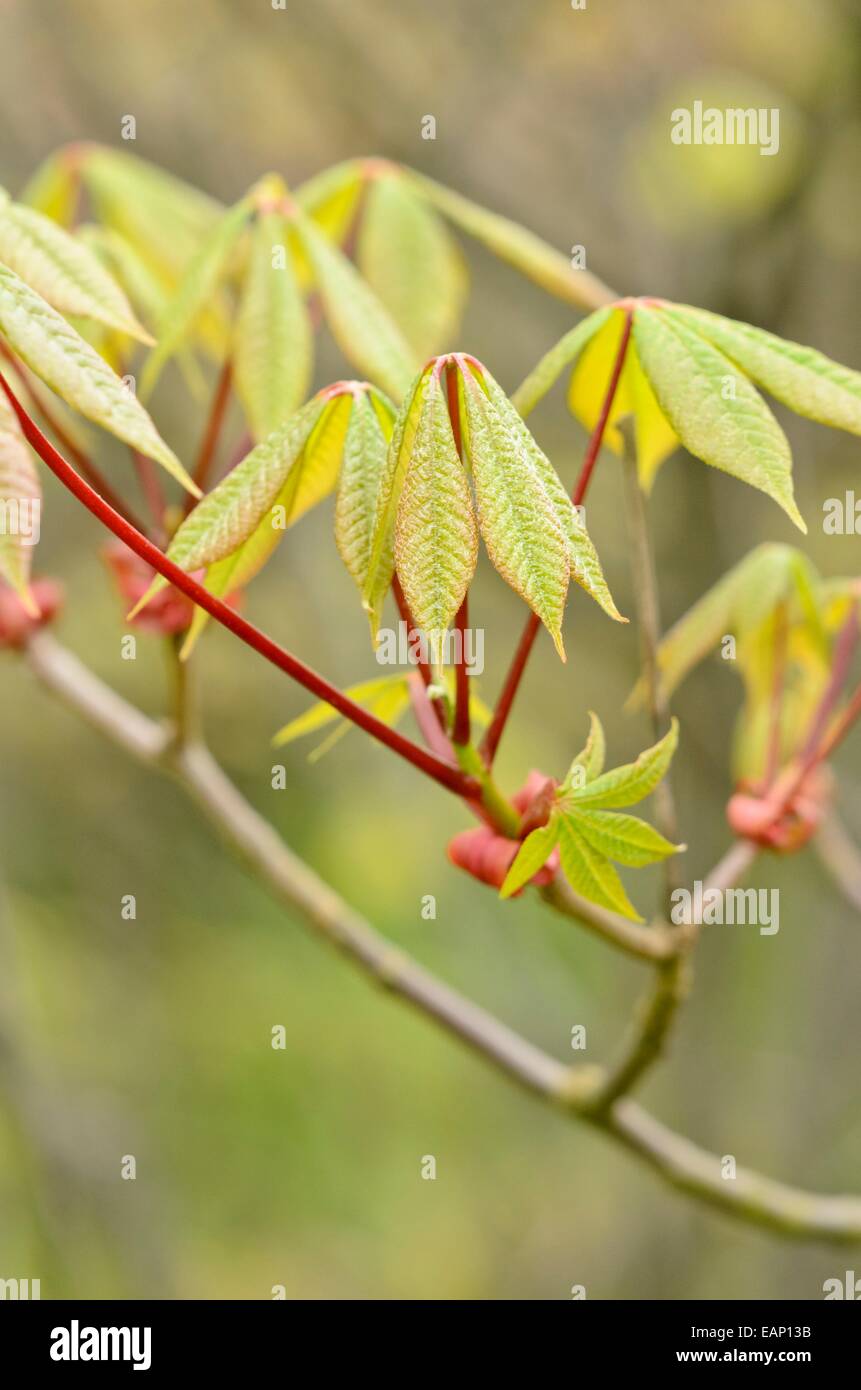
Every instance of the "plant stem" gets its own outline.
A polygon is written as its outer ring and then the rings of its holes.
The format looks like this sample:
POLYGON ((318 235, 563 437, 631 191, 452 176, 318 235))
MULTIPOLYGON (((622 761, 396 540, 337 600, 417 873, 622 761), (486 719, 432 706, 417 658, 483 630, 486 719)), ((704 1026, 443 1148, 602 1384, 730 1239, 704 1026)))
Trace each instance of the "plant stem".
POLYGON ((0 354, 9 364, 47 427, 73 460, 80 473, 110 506, 139 530, 144 529, 131 510, 69 434, 47 403, 45 396, 36 386, 23 367, 4 344, 0 340, 0 354))
MULTIPOLYGON (((488 766, 492 766, 541 622, 535 614, 531 614, 526 623, 495 709, 493 718, 487 730, 481 745, 482 754, 488 766)), ((579 476, 572 495, 572 504, 579 507, 584 501, 600 450, 620 379, 630 338, 634 312, 627 309, 618 349, 599 416, 588 444, 579 476)))
POLYGON ((319 698, 324 700, 345 717, 437 782, 460 796, 471 799, 479 789, 473 780, 389 727, 242 617, 191 577, 110 506, 87 484, 44 436, 17 400, 1 375, 0 383, 16 412, 27 440, 55 475, 88 510, 142 559, 247 645, 319 698))
POLYGON ((457 658, 455 670, 455 709, 452 732, 453 740, 456 745, 467 745, 470 741, 469 678, 466 661, 466 647, 468 623, 468 597, 465 596, 456 617, 455 627, 460 639, 460 648, 457 658))
MULTIPOLYGON (((193 479, 202 492, 206 492, 210 473, 214 460, 230 397, 232 381, 232 363, 229 356, 221 368, 213 395, 210 410, 193 473, 193 479)), ((195 503, 190 495, 186 502, 186 514, 195 503)))
POLYGON ((621 1098, 603 1110, 593 1108, 592 1099, 603 1078, 594 1068, 569 1068, 437 978, 380 935, 289 849, 272 827, 243 797, 202 744, 175 749, 170 734, 123 700, 43 631, 31 638, 26 654, 30 667, 41 683, 140 762, 175 778, 227 844, 278 902, 301 915, 310 927, 337 948, 375 982, 414 1007, 527 1090, 569 1116, 583 1120, 642 1160, 667 1184, 738 1219, 793 1239, 824 1240, 844 1245, 861 1243, 861 1199, 850 1196, 823 1196, 787 1186, 740 1166, 732 1184, 721 1179, 720 1159, 668 1128, 631 1099, 621 1098))
MULTIPOLYGON (((661 637, 661 624, 658 588, 644 496, 639 481, 635 438, 630 419, 626 418, 619 426, 623 441, 623 481, 630 540, 630 559, 640 640, 642 674, 653 735, 656 741, 666 733, 670 723, 670 709, 660 678, 658 653, 661 637)), ((669 772, 654 791, 656 819, 659 829, 673 844, 679 841, 678 821, 669 772)), ((667 857, 663 865, 667 904, 673 890, 679 883, 678 866, 673 857, 667 857)))

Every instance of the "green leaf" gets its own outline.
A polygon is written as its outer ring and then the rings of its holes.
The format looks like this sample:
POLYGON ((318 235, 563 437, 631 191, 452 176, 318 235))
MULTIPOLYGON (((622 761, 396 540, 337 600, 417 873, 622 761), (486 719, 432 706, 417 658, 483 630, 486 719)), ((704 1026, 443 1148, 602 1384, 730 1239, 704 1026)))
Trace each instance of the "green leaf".
POLYGON ((542 357, 511 397, 512 403, 521 416, 525 418, 554 385, 563 371, 574 365, 587 345, 608 320, 613 311, 610 305, 594 312, 579 323, 542 357))
POLYGON ((861 373, 842 366, 816 350, 781 338, 751 325, 687 306, 670 304, 664 311, 674 320, 689 326, 715 345, 757 384, 796 413, 826 425, 861 435, 861 373))
POLYGON ((587 807, 615 807, 632 805, 642 800, 652 792, 667 772, 678 742, 678 722, 673 718, 670 730, 659 742, 641 753, 633 764, 622 765, 602 774, 581 788, 574 788, 565 793, 564 806, 578 810, 587 807))
POLYGON ((582 774, 582 784, 592 781, 603 772, 606 751, 605 735, 599 717, 590 710, 590 730, 586 745, 573 760, 559 791, 563 793, 568 791, 574 783, 579 770, 582 774))
POLYGON ((310 259, 332 333, 343 353, 362 375, 374 382, 395 399, 403 397, 419 364, 405 338, 377 297, 352 264, 325 236, 309 218, 300 215, 296 224, 303 245, 310 259))
POLYGON ((500 889, 500 898, 509 898, 531 880, 544 866, 558 841, 560 832, 560 817, 554 814, 547 824, 534 830, 524 839, 500 889))
POLYGON ((38 617, 39 611, 29 592, 29 580, 34 545, 38 537, 41 501, 41 490, 37 471, 15 414, 4 395, 0 393, 0 575, 15 589, 31 616, 38 617))
POLYGON ((164 366, 189 337, 201 312, 207 305, 229 267, 231 256, 252 212, 252 201, 247 196, 229 209, 210 233, 188 266, 159 326, 159 341, 147 360, 142 377, 142 395, 150 395, 164 366))
POLYGON ((397 416, 383 467, 380 472, 367 572, 362 592, 363 605, 370 618, 372 637, 376 637, 382 604, 391 584, 394 571, 394 533, 396 516, 421 412, 425 388, 432 369, 426 368, 416 376, 407 391, 397 416))
POLYGON ((685 849, 685 845, 674 845, 650 825, 639 818, 617 811, 577 810, 571 808, 568 813, 581 833, 597 851, 615 862, 632 867, 640 867, 656 862, 685 849))
POLYGON ((0 264, 0 330, 12 348, 41 379, 76 410, 117 437, 159 463, 189 491, 198 496, 199 491, 175 455, 161 438, 147 412, 106 363, 56 311, 9 269, 0 264))
POLYGON ((154 324, 161 320, 166 308, 167 295, 157 276, 128 240, 113 229, 93 224, 86 224, 78 228, 78 236, 106 263, 146 322, 154 324))
POLYGON ((559 819, 559 843, 561 867, 572 888, 589 901, 617 912, 640 923, 644 920, 631 903, 616 871, 605 855, 592 847, 571 818, 561 815, 559 819))
POLYGON ((357 248, 357 264, 362 274, 401 329, 419 360, 447 348, 459 325, 468 283, 462 255, 440 218, 400 172, 373 178, 366 191, 357 248))
POLYGON ((80 172, 100 222, 119 232, 163 279, 167 289, 172 288, 223 214, 223 206, 190 185, 126 151, 95 145, 88 147, 79 164, 80 172))
MULTIPOLYGON (((189 573, 234 555, 262 523, 279 538, 288 524, 320 494, 321 486, 315 476, 313 452, 305 448, 330 403, 317 396, 254 449, 192 510, 175 533, 167 552, 169 558, 189 573), (272 513, 277 504, 285 507, 284 525, 281 515, 272 513)), ((129 616, 134 616, 169 582, 158 575, 129 616)))
POLYGON ((394 408, 388 400, 375 391, 371 394, 360 392, 355 399, 346 433, 335 515, 335 539, 342 560, 361 592, 369 574, 377 500, 394 422, 394 408))
POLYGON ((610 290, 587 270, 575 270, 564 255, 530 231, 509 219, 491 212, 453 191, 410 170, 405 170, 405 175, 415 181, 416 185, 435 207, 464 231, 486 246, 490 251, 553 295, 578 308, 593 309, 598 303, 611 301, 614 297, 610 290))
POLYGON ((78 178, 66 149, 60 149, 51 155, 39 165, 21 194, 19 201, 41 213, 62 226, 67 227, 73 223, 78 196, 78 178))
POLYGON ((548 629, 559 654, 564 661, 561 627, 570 573, 569 542, 553 498, 548 493, 545 476, 520 435, 509 427, 470 370, 459 373, 459 386, 465 408, 464 438, 475 486, 479 524, 491 561, 505 580, 520 594, 548 629))
POLYGON ((39 212, 7 201, 0 209, 0 260, 17 274, 59 312, 65 315, 87 318, 150 344, 154 341, 138 321, 123 291, 89 248, 39 212))
POLYGON ((234 362, 237 389, 256 441, 266 437, 303 403, 307 394, 313 366, 313 334, 303 296, 298 285, 289 248, 291 226, 280 213, 268 212, 260 214, 253 232, 250 253, 236 327, 234 362))
POLYGON ((549 498, 568 542, 571 578, 591 596, 608 615, 617 621, 628 622, 618 611, 608 588, 597 553, 587 531, 580 512, 574 507, 568 494, 551 463, 541 450, 523 420, 490 373, 485 371, 483 379, 487 393, 499 416, 517 443, 526 454, 540 479, 549 498))
MULTIPOLYGON (((355 702, 368 709, 389 724, 394 724, 410 704, 408 677, 402 673, 372 679, 346 688, 343 693, 355 702)), ((299 738, 318 731, 331 723, 343 719, 339 712, 325 701, 321 701, 287 724, 273 737, 274 746, 283 746, 299 738)), ((348 721, 343 721, 346 730, 351 727, 348 721)))
POLYGON ((453 436, 445 391, 438 374, 433 372, 427 383, 397 512, 395 547, 396 568, 415 624, 429 639, 434 665, 439 665, 442 639, 457 614, 475 570, 478 548, 478 531, 468 482, 453 436))
POLYGON ((634 336, 640 361, 662 410, 685 447, 696 457, 750 484, 772 497, 803 532, 806 528, 793 498, 790 449, 784 433, 754 387, 726 356, 695 332, 664 311, 638 306, 634 314, 634 336))

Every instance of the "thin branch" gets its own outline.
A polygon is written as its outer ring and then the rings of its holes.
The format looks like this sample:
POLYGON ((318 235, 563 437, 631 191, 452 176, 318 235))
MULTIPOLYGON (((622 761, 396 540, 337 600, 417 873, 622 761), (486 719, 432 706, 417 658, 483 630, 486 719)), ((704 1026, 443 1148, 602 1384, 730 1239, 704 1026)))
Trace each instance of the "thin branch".
POLYGON ((627 955, 652 963, 668 960, 675 953, 675 934, 663 925, 638 926, 622 916, 605 909, 577 895, 560 872, 550 884, 540 890, 542 898, 557 911, 573 919, 627 955))
POLYGON ((1 375, 0 384, 16 412, 27 440, 57 477, 88 510, 144 561, 246 644, 313 694, 328 703, 346 718, 444 787, 463 797, 473 798, 478 789, 474 781, 388 726, 350 698, 198 583, 104 501, 74 470, 45 437, 20 404, 1 375))
POLYGON ((832 808, 825 817, 812 843, 820 860, 831 876, 846 900, 856 911, 861 912, 861 852, 837 812, 832 808))
MULTIPOLYGON (((44 632, 36 634, 27 648, 27 660, 40 681, 133 756, 178 780, 225 840, 278 900, 299 912, 311 926, 384 987, 416 1007, 531 1092, 576 1118, 581 1118, 637 1156, 670 1185, 733 1216, 796 1239, 822 1239, 837 1244, 861 1243, 861 1199, 849 1196, 821 1196, 790 1187, 740 1167, 732 1181, 721 1177, 721 1160, 669 1129, 630 1099, 622 1098, 603 1111, 590 1110, 590 1099, 602 1077, 592 1068, 569 1068, 524 1039, 479 1006, 457 993, 389 943, 290 851, 271 826, 242 797, 205 748, 193 745, 178 749, 170 730, 162 729, 116 695, 44 632)), ((734 845, 711 879, 735 872, 750 850, 734 845)))
MULTIPOLYGON (((492 719, 481 745, 482 755, 488 767, 492 765, 540 626, 540 621, 534 613, 527 620, 506 678, 492 719)), ((621 376, 632 328, 633 311, 629 309, 626 313, 619 345, 598 419, 588 444, 579 476, 572 495, 572 504, 579 507, 584 501, 600 450, 621 376)))

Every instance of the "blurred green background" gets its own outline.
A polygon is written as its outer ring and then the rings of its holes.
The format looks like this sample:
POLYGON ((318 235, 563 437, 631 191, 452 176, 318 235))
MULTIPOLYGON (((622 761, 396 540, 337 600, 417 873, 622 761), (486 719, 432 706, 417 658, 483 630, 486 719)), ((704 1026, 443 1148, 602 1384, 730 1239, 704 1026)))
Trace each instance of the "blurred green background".
MULTIPOLYGON (((2 658, 2 935, 0 939, 0 1277, 41 1278, 43 1297, 267 1298, 276 1283, 293 1299, 565 1299, 581 1283, 590 1298, 815 1298, 855 1257, 820 1245, 787 1245, 679 1197, 603 1139, 534 1102, 422 1020, 380 994, 276 907, 216 844, 180 792, 133 765, 37 688, 15 657, 2 658), (121 1181, 122 1155, 137 1156, 137 1181, 121 1181), (136 894, 137 921, 121 920, 120 898, 136 894), (273 1024, 287 1028, 287 1050, 271 1050, 273 1024), (425 1154, 437 1157, 437 1181, 420 1176, 425 1154)), ((122 116, 137 117, 136 152, 229 201, 271 167, 295 183, 341 158, 374 153, 402 160, 535 229, 562 250, 583 243, 590 268, 622 292, 664 295, 739 316, 861 366, 857 310, 861 288, 861 15, 837 0, 725 0, 719 5, 608 0, 575 12, 565 0, 316 1, 274 12, 268 0, 5 2, 0 13, 1 182, 16 192, 40 159, 65 140, 94 139, 119 146, 122 116), (780 107, 781 153, 671 146, 668 112, 698 97, 708 104, 780 107), (420 139, 423 115, 436 115, 437 140, 420 139)), ((392 938, 560 1057, 569 1057, 572 1025, 587 1025, 589 1061, 612 1055, 644 983, 643 972, 528 898, 506 908, 446 862, 444 844, 469 821, 456 803, 356 733, 314 767, 300 743, 283 751, 290 789, 272 791, 270 734, 308 703, 301 692, 224 633, 211 631, 199 652, 210 739, 232 775, 300 853, 392 938), (425 893, 437 895, 437 921, 419 915, 425 893)), ((649 1107, 701 1143, 788 1181, 832 1192, 861 1188, 856 923, 811 856, 759 866, 756 883, 781 888, 781 932, 706 928, 693 992, 668 1061, 643 1088, 649 1107)), ((583 740, 589 707, 602 712, 615 762, 650 742, 646 720, 621 713, 637 664, 636 638, 574 595, 567 620, 565 669, 542 638, 499 763, 510 788, 534 765, 558 776, 583 740)), ((798 536, 764 496, 677 454, 663 467, 650 504, 667 624, 756 542, 798 536)), ((375 674, 364 618, 332 544, 330 509, 305 520, 251 592, 249 615, 344 685, 375 674)), ((165 663, 157 639, 139 636, 137 662, 121 661, 122 607, 105 574, 98 526, 49 482, 38 571, 63 576, 69 599, 59 635, 106 679, 152 713, 165 709, 165 663)), ((726 663, 709 662, 686 683, 676 702, 683 730, 676 775, 690 878, 702 877, 727 845, 728 745, 741 691, 726 663)), ((472 291, 461 340, 510 389, 574 320, 571 312, 470 245, 472 291)), ((859 442, 780 414, 794 446, 798 501, 811 526, 804 548, 827 575, 855 572, 859 541, 822 535, 822 501, 857 485, 859 442)), ((589 501, 589 524, 620 607, 631 611, 618 463, 606 454, 589 501)), ((492 698, 523 616, 519 603, 483 561, 471 610, 488 635, 484 695, 492 698)), ((535 432, 569 482, 585 445, 557 390, 534 417, 535 432)), ((153 407, 165 437, 187 461, 198 446, 200 415, 171 371, 153 407)), ((861 834, 858 738, 840 754, 842 813, 861 834)), ((344 374, 335 349, 324 346, 317 384, 344 374)), ((656 885, 642 874, 635 888, 643 905, 656 885)), ((115 478, 134 487, 119 451, 115 478)))

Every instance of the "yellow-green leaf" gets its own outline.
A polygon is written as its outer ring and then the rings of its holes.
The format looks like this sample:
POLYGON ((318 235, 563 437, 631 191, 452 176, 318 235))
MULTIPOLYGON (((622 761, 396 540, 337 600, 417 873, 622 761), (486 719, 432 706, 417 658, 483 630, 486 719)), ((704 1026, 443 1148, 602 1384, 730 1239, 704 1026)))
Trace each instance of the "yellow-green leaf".
POLYGON ((613 311, 609 306, 596 311, 580 322, 544 355, 510 398, 513 405, 524 418, 528 415, 553 386, 565 369, 574 366, 589 343, 607 322, 613 311))
POLYGON ((78 412, 159 463, 196 496, 199 491, 173 452, 161 438, 146 410, 104 361, 57 312, 11 270, 0 264, 0 330, 12 348, 31 370, 78 412))
POLYGON ((692 329, 658 309, 638 306, 634 314, 634 336, 640 360, 661 408, 685 447, 695 456, 770 495, 802 531, 807 530, 793 497, 790 448, 782 429, 746 376, 721 352, 692 329))
POLYGON ((416 355, 421 359, 448 348, 459 324, 467 287, 466 269, 460 251, 442 220, 401 173, 396 172, 373 179, 366 190, 357 247, 357 264, 364 277, 403 332, 416 355))
POLYGON ((685 845, 674 845, 650 825, 639 818, 621 812, 602 810, 579 810, 572 808, 566 813, 595 850, 616 862, 630 867, 640 867, 656 862, 685 849, 685 845))
POLYGON ((260 214, 252 236, 250 252, 236 326, 234 365, 237 390, 256 441, 265 438, 302 404, 307 394, 313 365, 313 335, 305 302, 296 278, 290 247, 290 225, 281 213, 267 212, 260 214))
POLYGON ((21 432, 17 418, 4 395, 0 392, 0 575, 15 589, 31 616, 38 616, 38 609, 28 592, 33 548, 39 539, 40 525, 41 488, 31 453, 21 432))
POLYGON ((618 912, 631 919, 640 922, 644 920, 629 899, 617 873, 607 858, 589 843, 569 817, 559 815, 559 846, 562 871, 574 890, 589 901, 618 912))
POLYGON ((394 407, 377 393, 360 392, 355 398, 344 442, 343 458, 335 511, 335 540, 342 560, 361 592, 364 588, 369 572, 377 501, 394 421, 394 407))
POLYGON ((583 784, 595 779, 603 770, 606 752, 606 745, 604 731, 600 720, 594 712, 590 711, 590 730, 586 744, 573 760, 560 790, 563 794, 577 781, 583 784))
POLYGON ((403 335, 378 298, 349 260, 326 237, 307 216, 299 216, 296 225, 304 247, 310 259, 332 333, 343 353, 361 374, 377 384, 397 401, 402 397, 417 369, 418 361, 403 335))
POLYGON ((650 794, 666 774, 678 743, 678 722, 673 718, 670 730, 660 741, 640 754, 634 763, 619 766, 604 773, 579 788, 574 787, 566 792, 563 804, 573 809, 629 806, 635 804, 650 794))
POLYGON ((478 547, 478 532, 468 480, 453 437, 445 390, 436 371, 427 382, 397 512, 395 544, 396 567, 414 621, 430 642, 434 665, 439 664, 442 639, 460 607, 475 570, 478 547))
MULTIPOLYGON (((385 722, 394 723, 399 714, 410 706, 408 678, 403 672, 367 680, 347 688, 342 692, 356 703, 370 709, 380 717, 379 710, 381 702, 389 715, 385 722), (397 698, 392 702, 393 694, 397 698)), ((321 701, 287 724, 274 736, 273 743, 277 746, 282 746, 315 732, 342 718, 339 712, 325 701, 321 701)))
POLYGON ((560 831, 560 817, 554 814, 547 824, 534 830, 524 839, 500 889, 500 898, 508 898, 528 883, 544 866, 557 843, 560 831))

